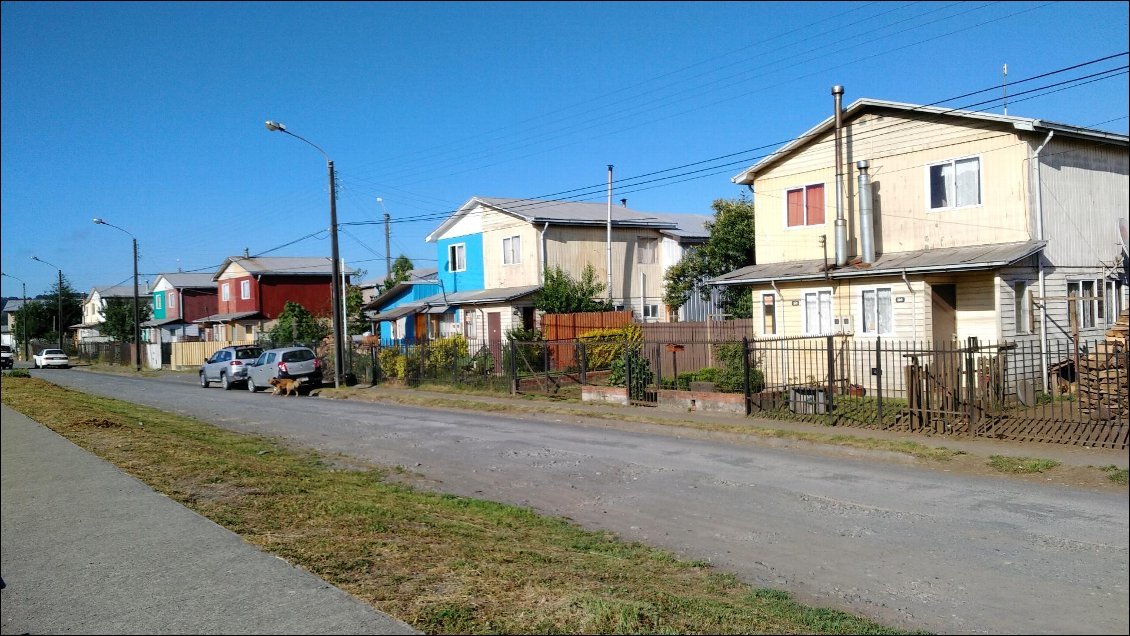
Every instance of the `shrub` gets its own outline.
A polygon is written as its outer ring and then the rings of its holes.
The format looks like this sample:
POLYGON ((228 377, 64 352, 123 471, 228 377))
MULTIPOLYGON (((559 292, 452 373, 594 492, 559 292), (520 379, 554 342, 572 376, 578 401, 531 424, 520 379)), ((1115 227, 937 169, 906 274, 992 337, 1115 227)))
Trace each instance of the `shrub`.
POLYGON ((384 348, 379 352, 378 359, 378 363, 382 373, 387 378, 398 378, 403 377, 401 360, 403 357, 402 351, 398 348, 384 348))
POLYGON ((626 355, 613 360, 610 365, 610 373, 608 379, 608 386, 626 386, 626 365, 630 365, 632 386, 628 388, 639 390, 653 382, 653 373, 651 369, 649 360, 642 354, 640 347, 636 346, 630 349, 626 355))
POLYGON ((425 364, 428 373, 434 376, 442 372, 450 373, 455 370, 456 361, 468 357, 468 344, 466 338, 460 334, 447 337, 432 341, 427 347, 427 359, 425 364))
MULTIPOLYGON (((736 392, 744 390, 743 344, 739 342, 721 345, 718 348, 718 356, 721 366, 714 381, 718 390, 722 392, 736 392)), ((754 394, 764 389, 764 375, 759 366, 759 361, 750 360, 750 389, 754 394)))
POLYGON ((693 374, 693 380, 701 382, 716 382, 720 372, 718 368, 712 367, 704 367, 693 374))
POLYGON ((637 324, 630 324, 620 328, 598 329, 583 333, 577 339, 584 343, 588 370, 595 370, 610 369, 614 361, 623 358, 625 344, 637 344, 642 342, 642 328, 637 324))
POLYGON ((31 376, 30 372, 26 369, 19 368, 15 368, 10 371, 3 373, 4 377, 21 378, 30 378, 31 376))

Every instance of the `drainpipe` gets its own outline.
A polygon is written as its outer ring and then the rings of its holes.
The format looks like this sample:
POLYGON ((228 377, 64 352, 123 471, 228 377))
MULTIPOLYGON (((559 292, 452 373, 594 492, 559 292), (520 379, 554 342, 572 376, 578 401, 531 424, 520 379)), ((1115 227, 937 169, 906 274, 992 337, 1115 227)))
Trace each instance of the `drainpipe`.
POLYGON ((917 339, 917 322, 918 318, 917 313, 917 296, 913 288, 908 279, 905 268, 902 271, 902 279, 912 297, 912 334, 914 339, 917 339))
POLYGON ((863 263, 870 264, 875 261, 873 222, 873 215, 872 188, 870 178, 867 172, 869 164, 866 160, 857 161, 859 199, 861 254, 863 263))
POLYGON ((539 263, 539 270, 538 283, 540 284, 544 283, 544 276, 547 266, 547 254, 545 234, 549 225, 548 220, 544 225, 540 232, 540 245, 541 257, 539 263))
MULTIPOLYGON (((1040 347, 1041 372, 1043 391, 1046 395, 1049 391, 1047 360, 1047 353, 1048 345, 1047 338, 1046 285, 1043 249, 1038 255, 1038 283, 1040 291, 1040 330, 1041 334, 1040 347)), ((1033 158, 1036 178, 1035 189, 1035 210, 1038 241, 1044 241, 1044 235, 1042 201, 1042 183, 1040 163, 1040 153, 1054 135, 1054 130, 1049 132, 1043 143, 1036 149, 1033 158)))
POLYGON ((836 217, 834 226, 835 234, 835 263, 837 267, 843 267, 847 261, 847 249, 846 226, 842 202, 843 180, 842 169, 843 169, 841 141, 842 131, 842 97, 844 90, 843 86, 837 85, 832 87, 832 93, 834 97, 835 119, 835 177, 836 217))

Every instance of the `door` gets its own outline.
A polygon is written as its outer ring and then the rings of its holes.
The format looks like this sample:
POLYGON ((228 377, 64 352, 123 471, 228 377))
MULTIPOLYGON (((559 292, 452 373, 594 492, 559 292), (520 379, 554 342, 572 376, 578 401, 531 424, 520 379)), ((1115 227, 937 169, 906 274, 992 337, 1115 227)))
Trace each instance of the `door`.
POLYGON ((427 315, 422 313, 417 313, 414 318, 415 338, 416 342, 421 342, 427 340, 427 315))
POLYGON ((956 284, 932 284, 931 289, 932 296, 931 301, 932 337, 936 346, 953 341, 956 337, 956 284))
POLYGON ((495 372, 500 372, 502 368, 502 345, 501 312, 487 312, 487 333, 488 345, 494 360, 495 372))

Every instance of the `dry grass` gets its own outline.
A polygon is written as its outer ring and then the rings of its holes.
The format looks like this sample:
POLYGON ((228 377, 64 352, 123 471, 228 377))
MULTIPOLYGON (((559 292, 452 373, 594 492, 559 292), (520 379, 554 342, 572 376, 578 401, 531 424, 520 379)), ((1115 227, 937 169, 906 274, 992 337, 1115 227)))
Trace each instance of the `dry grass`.
POLYGON ((780 591, 752 588, 701 563, 682 562, 667 552, 582 529, 562 519, 543 517, 523 508, 455 496, 421 492, 387 479, 384 469, 343 469, 311 452, 294 451, 271 439, 233 433, 195 420, 123 402, 68 390, 39 380, 3 378, 2 400, 187 506, 291 562, 299 565, 426 633, 823 633, 852 634, 897 632, 841 612, 801 606, 780 591))

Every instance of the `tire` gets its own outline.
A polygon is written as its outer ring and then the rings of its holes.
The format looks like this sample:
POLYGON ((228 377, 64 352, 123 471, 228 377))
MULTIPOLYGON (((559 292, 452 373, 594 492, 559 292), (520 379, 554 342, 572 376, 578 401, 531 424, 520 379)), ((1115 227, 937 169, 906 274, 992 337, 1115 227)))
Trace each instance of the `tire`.
POLYGON ((230 390, 233 388, 232 384, 229 379, 228 375, 225 373, 221 373, 220 380, 222 388, 226 391, 230 390))
POLYGON ((258 387, 255 384, 252 378, 248 377, 247 382, 247 390, 252 393, 256 393, 258 391, 258 387))
POLYGON ((202 370, 199 375, 200 383, 201 388, 209 388, 209 382, 204 372, 202 370))

